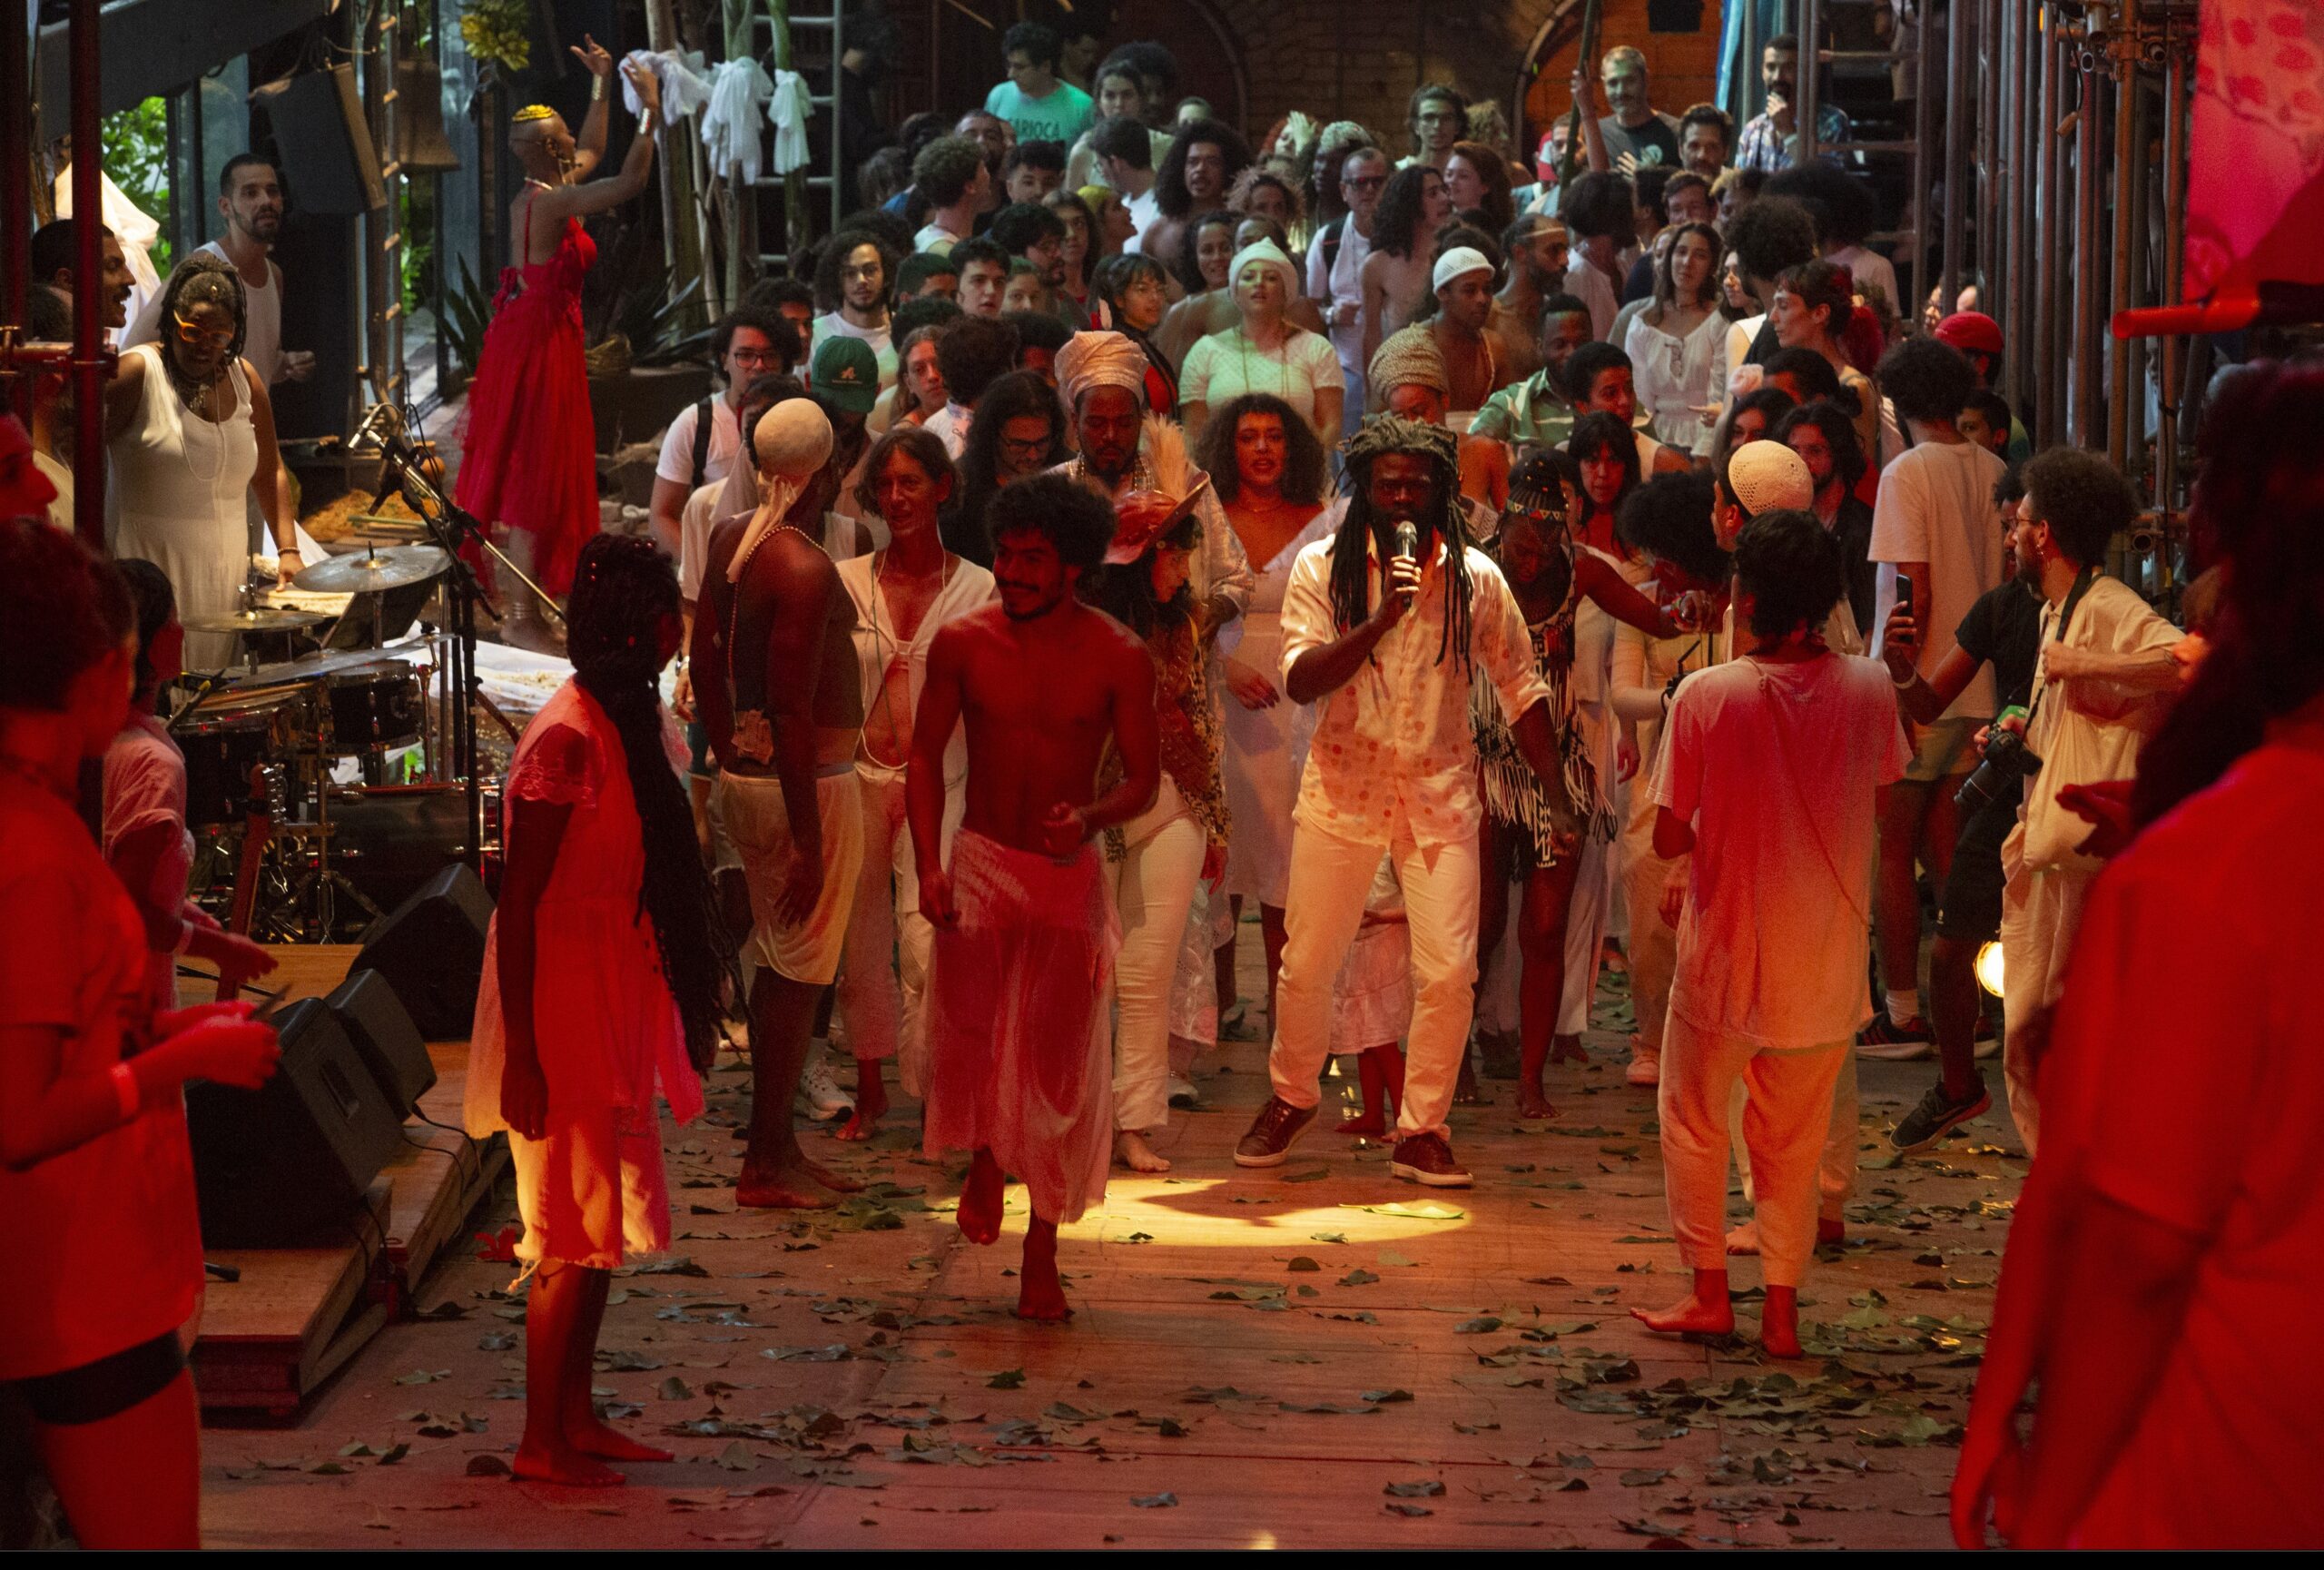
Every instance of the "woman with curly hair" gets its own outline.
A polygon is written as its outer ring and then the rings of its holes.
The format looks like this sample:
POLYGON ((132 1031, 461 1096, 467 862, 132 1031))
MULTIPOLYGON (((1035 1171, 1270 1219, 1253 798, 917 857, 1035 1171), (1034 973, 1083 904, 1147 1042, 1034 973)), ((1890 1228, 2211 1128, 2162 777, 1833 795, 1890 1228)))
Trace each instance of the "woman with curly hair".
POLYGON ((606 1460, 667 1461, 668 1454, 610 1429, 592 1409, 589 1370, 614 1270, 628 1255, 664 1250, 671 1241, 656 1097, 666 1099, 680 1124, 702 1111, 702 1083, 718 1046, 722 988, 733 968, 734 945, 717 912, 675 766, 684 755, 659 696, 658 676, 681 643, 679 586, 667 557, 645 538, 599 533, 580 552, 568 607, 568 649, 576 671, 526 729, 505 784, 507 869, 490 927, 472 1038, 464 1122, 473 1137, 507 1131, 525 1235, 515 1249, 530 1279, 525 1430, 512 1465, 518 1477, 584 1486, 621 1482, 606 1460))
POLYGON ((1807 348, 1824 357, 1857 403, 1854 420, 1861 449, 1868 456, 1881 452, 1880 398, 1873 380, 1851 363, 1843 346, 1857 308, 1854 301, 1855 282, 1846 268, 1820 258, 1785 270, 1778 275, 1768 321, 1782 348, 1807 348))
POLYGON ((1456 141, 1443 168, 1443 177, 1453 211, 1462 212, 1481 210, 1490 221, 1482 227, 1498 235, 1515 219, 1508 162, 1491 147, 1473 140, 1456 141))
MULTIPOLYGON (((238 611, 250 568, 248 505, 254 501, 272 537, 281 577, 287 582, 301 567, 287 472, 280 458, 269 392, 243 352, 247 331, 245 291, 231 261, 198 251, 175 268, 162 292, 158 341, 123 351, 114 377, 103 388, 106 434, 119 509, 107 531, 113 553, 153 561, 167 575, 184 617, 215 617, 238 611)), ((212 671, 233 662, 241 653, 233 633, 189 634, 185 653, 190 668, 212 671)))
POLYGON ((1421 302, 1431 295, 1431 274, 1435 254, 1433 238, 1453 210, 1443 174, 1433 168, 1415 165, 1399 171, 1387 182, 1374 216, 1371 249, 1360 272, 1363 331, 1361 363, 1368 366, 1384 340, 1407 324, 1421 302))
MULTIPOLYGON (((1171 1163, 1154 1150, 1148 1137, 1167 1127, 1171 995, 1198 882, 1216 879, 1226 859, 1229 818, 1220 778, 1220 743, 1206 670, 1206 637, 1191 585, 1191 567, 1202 529, 1198 514, 1191 513, 1142 547, 1118 538, 1101 572, 1083 580, 1080 597, 1141 637, 1156 666, 1155 698, 1163 767, 1155 801, 1147 810, 1106 836, 1121 934, 1115 962, 1115 1160, 1135 1172, 1167 1172, 1171 1163)), ((1098 774, 1101 792, 1118 783, 1122 765, 1111 749, 1098 774)))
POLYGON ((1232 319, 1233 310, 1228 290, 1232 260, 1237 249, 1238 215, 1222 209, 1206 213, 1182 227, 1180 244, 1169 265, 1184 295, 1170 307, 1154 338, 1166 355, 1179 365, 1195 342, 1224 323, 1214 318, 1232 319))
POLYGON ((1279 232, 1277 241, 1292 257, 1295 266, 1305 272, 1304 252, 1292 250, 1291 238, 1304 232, 1305 222, 1305 204, 1298 189, 1291 178, 1268 166, 1256 163, 1243 172, 1230 190, 1226 202, 1227 209, 1246 217, 1256 216, 1269 219, 1279 232))

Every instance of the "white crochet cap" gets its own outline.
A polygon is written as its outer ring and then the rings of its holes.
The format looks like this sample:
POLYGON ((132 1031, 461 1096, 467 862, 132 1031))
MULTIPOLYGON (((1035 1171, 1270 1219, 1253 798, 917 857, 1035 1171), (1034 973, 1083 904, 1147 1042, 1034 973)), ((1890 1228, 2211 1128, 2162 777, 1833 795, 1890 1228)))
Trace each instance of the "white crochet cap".
POLYGON ((1432 290, 1440 289, 1456 278, 1473 272, 1492 272, 1492 264, 1482 253, 1472 247, 1460 246, 1444 252, 1435 262, 1432 281, 1432 290))
POLYGON ((1728 459, 1726 485, 1734 500, 1750 516, 1756 517, 1771 509, 1808 509, 1813 504, 1815 483, 1805 460, 1783 442, 1761 439, 1734 449, 1728 459))
POLYGON ((763 414, 754 430, 753 449, 761 471, 803 479, 813 474, 828 460, 833 445, 833 433, 828 418, 813 400, 803 397, 785 400, 763 414))

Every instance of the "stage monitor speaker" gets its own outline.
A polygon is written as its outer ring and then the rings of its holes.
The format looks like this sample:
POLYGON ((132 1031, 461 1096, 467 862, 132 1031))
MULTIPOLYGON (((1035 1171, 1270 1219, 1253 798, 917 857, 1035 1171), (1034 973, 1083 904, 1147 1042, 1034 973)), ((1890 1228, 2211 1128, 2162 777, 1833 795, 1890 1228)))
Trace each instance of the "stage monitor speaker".
POLYGON ((186 1101, 203 1242, 210 1248, 281 1248, 302 1241, 320 1226, 348 1215, 359 1205, 369 1184, 403 1141, 402 1124, 326 1002, 310 997, 287 1006, 276 1019, 283 1051, 277 1072, 255 1092, 206 1082, 188 1085, 186 1101))
POLYGON ((399 1121, 411 1116, 419 1098, 437 1082, 438 1075, 420 1034, 389 982, 375 971, 357 969, 325 1001, 399 1121))
POLYGON ((342 64, 291 75, 260 86, 251 93, 251 104, 267 111, 289 200, 299 209, 310 214, 352 217, 378 210, 387 203, 380 160, 369 129, 351 66, 342 64))
POLYGON ((465 1040, 470 1032, 494 903, 466 863, 455 862, 442 868, 399 907, 369 926, 353 969, 376 971, 390 984, 424 1041, 465 1040))

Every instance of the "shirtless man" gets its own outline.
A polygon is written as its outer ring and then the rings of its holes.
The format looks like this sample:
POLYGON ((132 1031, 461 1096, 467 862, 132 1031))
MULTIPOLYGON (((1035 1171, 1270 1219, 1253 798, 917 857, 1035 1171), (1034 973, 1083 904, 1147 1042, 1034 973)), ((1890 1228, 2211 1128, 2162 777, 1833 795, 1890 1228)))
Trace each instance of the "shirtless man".
POLYGON ((711 533, 691 658, 697 709, 717 758, 724 821, 743 861, 753 921, 748 951, 758 965, 750 997, 753 1109, 736 1203, 750 1208, 825 1208, 832 1193, 861 1187, 806 1159, 793 1130, 793 1105, 820 1000, 837 972, 860 874, 864 834, 854 762, 863 716, 852 639, 855 613, 831 558, 801 522, 818 527, 841 482, 829 420, 812 399, 791 399, 762 416, 753 437, 763 499, 756 511, 723 519, 711 533))
POLYGON ((1056 1267, 1057 1229, 1102 1198, 1112 1146, 1111 1055, 1102 1002, 1118 939, 1113 903, 1091 837, 1145 811, 1157 794, 1159 755, 1152 658, 1130 631, 1076 599, 1078 578, 1099 565, 1115 524, 1112 507, 1067 476, 1045 473, 1007 486, 988 508, 1000 600, 945 624, 931 642, 906 785, 922 913, 937 930, 925 1007, 928 1066, 924 1150, 931 1158, 963 1148, 973 1153, 957 1218, 970 1240, 989 1244, 1000 1235, 1006 1174, 1023 1180, 1030 1200, 1018 1316, 1045 1321, 1070 1317, 1056 1267), (969 759, 965 814, 947 863, 940 850, 945 797, 944 756, 957 724, 964 725, 969 759), (1098 796, 1096 773, 1109 737, 1124 766, 1120 784, 1098 796))

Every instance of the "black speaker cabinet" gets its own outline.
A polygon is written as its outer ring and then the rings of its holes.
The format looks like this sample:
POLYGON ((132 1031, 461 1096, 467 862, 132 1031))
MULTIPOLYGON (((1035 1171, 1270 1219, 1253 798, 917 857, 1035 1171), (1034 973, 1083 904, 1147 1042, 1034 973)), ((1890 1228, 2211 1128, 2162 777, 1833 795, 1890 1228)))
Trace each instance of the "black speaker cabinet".
POLYGON ((374 971, 357 969, 325 1001, 399 1121, 409 1118, 423 1094, 437 1082, 438 1074, 419 1032, 389 981, 374 971))
POLYGON ((291 202, 309 213, 354 217, 380 208, 386 202, 380 159, 370 136, 351 66, 342 64, 300 74, 259 86, 250 94, 252 104, 266 110, 281 162, 281 171, 291 202))
POLYGON ((402 1139, 402 1123, 325 1001, 310 998, 287 1006, 276 1019, 283 1051, 277 1073, 256 1092, 204 1082, 188 1085, 186 1098, 203 1242, 211 1248, 279 1248, 300 1242, 324 1224, 350 1214, 402 1139))
POLYGON ((368 929, 353 969, 375 971, 389 982, 423 1039, 430 1041, 466 1040, 471 1028, 493 902, 474 873, 462 862, 444 866, 404 903, 368 929))

